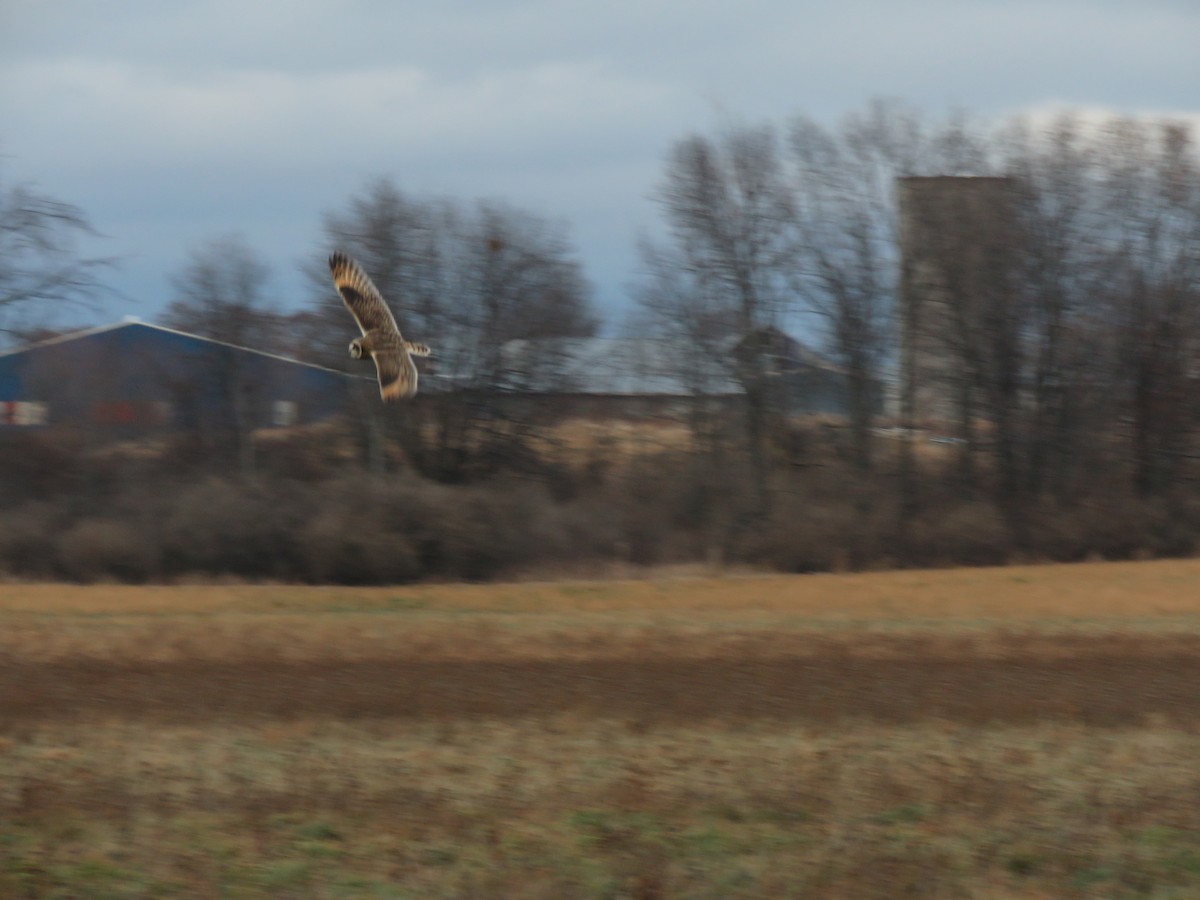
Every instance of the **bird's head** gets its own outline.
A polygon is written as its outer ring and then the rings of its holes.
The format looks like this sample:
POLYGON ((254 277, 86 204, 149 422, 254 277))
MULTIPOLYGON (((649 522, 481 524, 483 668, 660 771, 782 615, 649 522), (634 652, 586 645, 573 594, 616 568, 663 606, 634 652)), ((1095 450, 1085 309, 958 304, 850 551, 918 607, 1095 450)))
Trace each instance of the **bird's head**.
POLYGON ((362 346, 361 339, 353 339, 349 345, 349 350, 350 356, 354 359, 362 359, 364 355, 364 350, 362 346))

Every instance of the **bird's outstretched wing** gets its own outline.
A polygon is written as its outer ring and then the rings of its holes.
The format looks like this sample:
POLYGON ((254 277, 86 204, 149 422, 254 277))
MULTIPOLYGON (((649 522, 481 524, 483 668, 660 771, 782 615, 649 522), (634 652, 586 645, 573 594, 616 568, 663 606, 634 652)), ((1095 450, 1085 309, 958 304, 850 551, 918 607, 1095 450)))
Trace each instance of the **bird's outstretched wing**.
POLYGON ((354 317, 364 335, 373 330, 400 335, 393 313, 376 287, 358 264, 344 253, 334 252, 328 260, 335 285, 346 306, 354 317))

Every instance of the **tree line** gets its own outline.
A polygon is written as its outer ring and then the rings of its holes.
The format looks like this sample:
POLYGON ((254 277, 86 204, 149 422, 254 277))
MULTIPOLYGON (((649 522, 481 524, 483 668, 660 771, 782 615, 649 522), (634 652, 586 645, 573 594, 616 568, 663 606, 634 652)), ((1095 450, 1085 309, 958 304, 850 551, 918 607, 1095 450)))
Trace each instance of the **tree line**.
MULTIPOLYGON (((1200 536, 1200 498, 1195 485, 1200 387, 1200 154, 1184 122, 1074 116, 980 124, 957 114, 934 119, 899 103, 878 101, 830 126, 799 115, 781 124, 736 125, 682 138, 669 149, 655 194, 662 226, 639 240, 639 269, 632 276, 633 314, 616 329, 631 340, 656 340, 657 364, 688 389, 673 419, 684 439, 619 449, 603 440, 571 451, 562 426, 571 408, 504 402, 527 386, 569 381, 554 354, 506 354, 509 341, 593 337, 601 324, 586 277, 561 225, 511 206, 412 196, 387 178, 373 181, 322 220, 323 243, 355 255, 397 309, 407 332, 436 346, 439 378, 454 388, 395 414, 366 389, 339 427, 349 461, 318 442, 267 450, 252 433, 209 437, 212 453, 120 461, 73 460, 79 472, 97 469, 87 488, 31 490, 31 476, 0 511, 0 563, 9 562, 2 525, 40 502, 51 543, 90 518, 84 496, 129 499, 130 465, 145 479, 238 480, 264 499, 301 482, 312 507, 296 515, 337 535, 331 510, 346 484, 403 484, 412 496, 462 497, 488 524, 443 515, 454 538, 508 548, 486 564, 459 565, 408 526, 379 526, 410 551, 404 573, 382 564, 373 580, 442 575, 485 577, 538 562, 727 560, 794 570, 1192 553, 1200 536), (782 394, 772 334, 797 335, 831 361, 844 385, 844 416, 796 418, 782 394), (494 531, 503 506, 519 493, 531 498, 504 541, 494 531), (946 176, 997 186, 991 193, 925 186, 946 176), (732 380, 739 388, 733 401, 715 388, 732 380)), ((346 331, 346 315, 329 286, 322 253, 308 266, 312 300, 296 315, 279 316, 269 307, 269 271, 244 238, 229 234, 194 249, 176 277, 164 325, 339 367, 348 365, 344 347, 326 336, 346 331)), ((61 303, 95 294, 106 261, 74 258, 69 236, 92 227, 81 211, 21 188, 0 199, 0 315, 10 329, 35 296, 61 303)), ((346 580, 361 547, 338 566, 311 568, 298 538, 274 558, 298 560, 284 571, 236 571, 252 576, 346 580)), ((145 578, 221 569, 160 551, 132 566, 145 578)), ((363 521, 392 521, 388 506, 366 502, 363 521)), ((132 547, 154 517, 123 521, 132 547)), ((45 573, 83 576, 84 567, 45 563, 45 573)), ((7 470, 38 469, 45 455, 7 470)), ((10 440, 5 454, 30 453, 10 440)))

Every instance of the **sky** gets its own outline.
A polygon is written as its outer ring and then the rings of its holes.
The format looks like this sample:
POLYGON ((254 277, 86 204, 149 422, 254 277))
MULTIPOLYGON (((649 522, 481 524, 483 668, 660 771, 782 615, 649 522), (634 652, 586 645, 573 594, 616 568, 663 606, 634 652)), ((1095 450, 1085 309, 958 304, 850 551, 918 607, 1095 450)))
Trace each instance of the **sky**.
POLYGON ((629 307, 628 286, 637 273, 636 239, 660 227, 653 196, 672 143, 731 124, 783 123, 800 113, 830 125, 879 97, 895 97, 936 117, 957 109, 984 119, 1062 109, 1187 118, 1200 125, 1200 0, 831 0, 614 0, 586 3, 575 0, 287 0, 3 0, 0 4, 0 185, 27 183, 82 208, 104 237, 80 249, 121 259, 107 279, 120 295, 89 315, 97 323, 131 315, 152 321, 171 298, 171 278, 208 239, 235 232, 271 267, 270 297, 282 309, 299 308, 311 298, 298 266, 326 249, 320 220, 383 175, 413 196, 502 201, 560 224, 578 255, 602 316, 614 324, 629 307))

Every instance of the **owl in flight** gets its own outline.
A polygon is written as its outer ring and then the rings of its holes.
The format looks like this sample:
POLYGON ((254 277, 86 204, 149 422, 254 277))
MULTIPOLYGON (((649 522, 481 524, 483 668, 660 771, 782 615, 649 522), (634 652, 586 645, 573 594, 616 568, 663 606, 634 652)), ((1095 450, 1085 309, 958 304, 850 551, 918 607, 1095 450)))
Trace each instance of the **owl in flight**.
POLYGON ((425 345, 406 341, 401 334, 391 311, 380 293, 359 265, 347 255, 337 251, 330 256, 329 263, 335 285, 342 299, 362 331, 362 337, 354 339, 349 345, 350 357, 360 360, 369 355, 375 362, 383 402, 392 402, 415 395, 418 387, 418 373, 411 356, 430 356, 431 350, 425 345))

